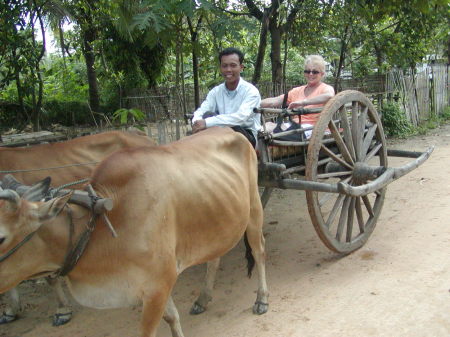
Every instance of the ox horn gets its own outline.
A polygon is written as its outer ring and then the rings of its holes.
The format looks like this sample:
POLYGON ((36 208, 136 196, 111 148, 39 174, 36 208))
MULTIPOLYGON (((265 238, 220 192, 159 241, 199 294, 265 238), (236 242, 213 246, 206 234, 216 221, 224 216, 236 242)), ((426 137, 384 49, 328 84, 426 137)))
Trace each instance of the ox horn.
POLYGON ((0 200, 5 200, 11 203, 13 205, 11 206, 18 207, 20 204, 20 197, 15 191, 11 190, 1 190, 0 193, 0 200))
POLYGON ((23 185, 23 184, 16 180, 14 176, 11 174, 6 174, 3 178, 1 182, 2 186, 6 189, 10 189, 16 191, 18 187, 23 185))
POLYGON ((22 196, 23 199, 30 201, 39 201, 45 197, 48 192, 50 185, 51 179, 52 178, 48 177, 31 186, 22 196))

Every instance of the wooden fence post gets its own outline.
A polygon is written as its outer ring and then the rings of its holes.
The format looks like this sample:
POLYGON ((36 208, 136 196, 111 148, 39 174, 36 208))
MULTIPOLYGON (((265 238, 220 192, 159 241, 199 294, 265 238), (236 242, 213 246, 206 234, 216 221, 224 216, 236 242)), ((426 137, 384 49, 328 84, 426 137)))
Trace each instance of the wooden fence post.
POLYGON ((166 144, 166 132, 165 128, 164 121, 160 121, 157 123, 158 135, 158 143, 159 145, 163 145, 166 144))

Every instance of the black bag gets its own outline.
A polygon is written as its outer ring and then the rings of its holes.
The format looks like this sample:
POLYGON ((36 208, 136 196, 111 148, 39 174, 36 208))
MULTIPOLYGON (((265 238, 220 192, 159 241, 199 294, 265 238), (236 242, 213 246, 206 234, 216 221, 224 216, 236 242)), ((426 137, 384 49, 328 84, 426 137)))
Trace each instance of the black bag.
MULTIPOLYGON (((273 131, 274 134, 282 132, 289 131, 301 128, 300 124, 299 124, 294 121, 293 121, 291 116, 288 117, 291 124, 290 125, 286 130, 282 130, 281 125, 283 124, 285 116, 281 114, 280 114, 277 119, 277 124, 273 131)), ((279 138, 275 138, 278 140, 285 141, 302 141, 300 132, 288 135, 279 138)), ((287 108, 288 91, 284 95, 282 104, 282 108, 285 109, 287 108)))
MULTIPOLYGON (((286 130, 282 130, 281 125, 282 125, 284 121, 284 117, 285 116, 281 115, 277 118, 277 124, 273 131, 274 134, 278 133, 283 132, 300 129, 301 125, 292 120, 291 116, 289 116, 289 119, 290 125, 286 130)), ((287 135, 281 137, 277 137, 276 140, 287 141, 302 141, 301 133, 295 133, 287 135)))

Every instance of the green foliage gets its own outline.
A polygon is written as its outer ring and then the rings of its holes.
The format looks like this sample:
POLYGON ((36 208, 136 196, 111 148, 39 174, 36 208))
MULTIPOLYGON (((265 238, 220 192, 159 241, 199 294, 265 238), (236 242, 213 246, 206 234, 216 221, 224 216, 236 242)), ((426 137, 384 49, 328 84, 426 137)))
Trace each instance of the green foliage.
POLYGON ((120 108, 113 113, 113 121, 119 121, 120 124, 126 124, 130 121, 133 123, 137 121, 141 121, 145 120, 145 114, 139 109, 134 108, 128 109, 124 108, 120 108))
POLYGON ((413 132, 412 126, 407 119, 406 115, 401 109, 399 105, 395 103, 387 103, 389 104, 384 104, 381 112, 382 116, 382 120, 383 128, 387 136, 400 137, 405 137, 413 132))
POLYGON ((417 133, 422 134, 426 134, 429 130, 437 128, 441 127, 440 126, 440 125, 448 123, 450 120, 450 107, 446 107, 446 108, 443 113, 437 116, 430 118, 422 123, 421 124, 417 129, 417 133))
POLYGON ((46 60, 44 73, 45 77, 44 82, 44 94, 46 101, 59 101, 63 102, 86 101, 88 94, 88 85, 85 79, 87 75, 85 63, 77 58, 63 58, 57 55, 51 55, 46 60))
MULTIPOLYGON (((139 116, 127 110, 118 110, 121 94, 136 88, 181 85, 181 80, 188 85, 193 82, 192 49, 198 54, 198 73, 201 86, 219 84, 222 80, 218 69, 217 54, 219 50, 231 46, 239 47, 246 54, 244 76, 248 81, 252 77, 260 44, 261 23, 249 13, 251 3, 263 11, 278 1, 172 0, 144 0, 136 1, 116 0, 44 1, 6 0, 0 4, 0 12, 4 14, 0 20, 0 99, 11 105, 7 112, 0 111, 0 123, 12 123, 16 120, 27 122, 32 115, 39 86, 39 75, 43 80, 43 123, 92 123, 92 116, 87 105, 89 97, 88 77, 83 53, 85 32, 92 32, 92 45, 95 58, 95 69, 103 112, 109 116, 115 111, 115 119, 127 122, 139 116), (55 54, 39 62, 42 43, 33 39, 33 30, 30 19, 39 8, 54 33, 63 19, 72 21, 73 29, 64 31, 65 58, 55 54), (197 38, 192 38, 187 18, 191 19, 197 38), (50 8, 54 3, 60 14, 50 8)), ((360 77, 383 71, 393 66, 408 67, 422 61, 425 55, 444 55, 448 42, 448 1, 444 0, 391 0, 358 0, 334 1, 298 0, 285 2, 279 0, 278 25, 285 23, 294 6, 300 9, 293 24, 282 36, 288 38, 286 51, 283 40, 281 46, 281 62, 287 54, 285 81, 290 84, 301 84, 305 82, 302 72, 304 57, 309 54, 321 54, 330 63, 335 74, 341 58, 344 74, 360 77)), ((391 134, 405 134, 408 127, 401 119, 398 109, 387 106, 386 130, 392 127, 391 134), (395 119, 389 127, 389 117, 395 119)), ((260 82, 270 81, 272 77, 270 57, 276 47, 273 43, 269 38, 264 58, 260 82)), ((35 29, 39 25, 35 18, 35 29)), ((326 78, 330 84, 334 79, 326 78)))
POLYGON ((445 121, 449 121, 450 119, 450 107, 448 106, 447 106, 444 111, 441 115, 440 118, 445 121))
POLYGON ((46 100, 44 103, 42 117, 42 126, 49 126, 53 124, 58 124, 67 126, 74 125, 89 125, 93 124, 92 116, 86 100, 80 101, 75 101, 55 99, 51 100, 46 100))
POLYGON ((1 71, 0 84, 0 88, 4 88, 8 86, 12 83, 16 86, 17 94, 17 100, 21 107, 21 112, 26 112, 25 105, 32 106, 31 112, 26 118, 32 120, 35 129, 39 129, 39 118, 42 100, 42 88, 43 84, 40 67, 42 59, 44 55, 44 43, 37 40, 37 36, 39 31, 38 28, 44 25, 41 4, 39 1, 11 0, 1 1, 0 8, 1 17, 0 22, 0 67, 1 71))

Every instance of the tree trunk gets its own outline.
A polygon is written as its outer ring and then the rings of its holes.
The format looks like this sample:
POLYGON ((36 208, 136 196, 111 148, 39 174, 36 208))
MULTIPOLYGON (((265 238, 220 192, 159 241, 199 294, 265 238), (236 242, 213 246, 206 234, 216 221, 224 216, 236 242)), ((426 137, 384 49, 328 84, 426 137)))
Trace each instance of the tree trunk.
MULTIPOLYGON (((33 83, 31 88, 32 106, 32 114, 31 119, 33 126, 33 131, 40 131, 40 118, 42 105, 43 91, 43 81, 40 67, 40 63, 45 54, 46 43, 45 34, 45 28, 39 8, 33 0, 30 9, 30 23, 32 31, 35 32, 35 20, 37 20, 40 26, 40 31, 42 35, 42 46, 38 54, 28 60, 30 72, 33 78, 33 83)), ((32 34, 32 44, 34 49, 38 50, 37 42, 34 34, 32 34)))
MULTIPOLYGON (((290 28, 304 1, 305 0, 298 0, 293 3, 293 6, 284 23, 281 22, 279 11, 283 1, 277 0, 272 0, 269 7, 265 7, 263 12, 261 11, 253 0, 244 0, 249 10, 250 14, 263 24, 260 37, 260 44, 258 52, 258 58, 264 56, 267 30, 263 29, 268 25, 268 29, 271 35, 271 51, 270 56, 271 60, 273 88, 275 92, 279 91, 281 88, 283 77, 283 70, 281 54, 281 47, 283 36, 290 28)), ((259 80, 262 67, 262 60, 256 63, 253 83, 259 80)))
POLYGON ((344 64, 348 43, 347 44, 347 39, 349 31, 349 25, 347 24, 345 28, 344 36, 342 37, 341 42, 341 46, 339 62, 337 68, 337 70, 335 76, 334 88, 335 92, 338 92, 340 88, 340 76, 342 68, 344 64))
POLYGON ((198 109, 200 105, 199 88, 198 64, 198 58, 197 54, 196 47, 194 44, 192 47, 192 56, 193 70, 194 90, 195 105, 195 109, 198 109))
POLYGON ((261 24, 261 29, 259 43, 258 52, 255 64, 254 73, 252 79, 252 83, 256 85, 260 80, 263 69, 264 59, 266 49, 267 45, 267 35, 269 23, 269 15, 270 11, 267 9, 265 9, 263 17, 261 24))
POLYGON ((269 29, 271 34, 271 52, 270 54, 272 70, 272 80, 274 87, 274 91, 280 89, 282 82, 282 68, 281 53, 282 33, 282 29, 277 24, 278 19, 277 16, 273 16, 269 25, 269 29))
POLYGON ((83 53, 85 60, 87 72, 89 91, 89 99, 90 109, 95 112, 98 112, 100 109, 100 101, 98 89, 97 77, 95 67, 95 57, 92 45, 95 39, 95 32, 93 28, 88 28, 82 33, 83 39, 83 53))
MULTIPOLYGON (((24 94, 21 81, 20 74, 20 68, 18 64, 14 62, 14 73, 16 86, 17 90, 18 100, 20 106, 20 110, 22 114, 22 118, 19 118, 19 120, 23 120, 24 119, 28 120, 30 118, 29 117, 26 110, 24 100, 24 94)), ((12 55, 14 59, 18 59, 18 58, 15 47, 12 50, 12 55)))
POLYGON ((195 109, 197 109, 200 105, 199 85, 198 66, 198 61, 197 48, 196 43, 198 39, 198 32, 200 28, 203 17, 204 16, 200 16, 197 22, 196 28, 193 27, 191 19, 187 16, 187 20, 191 37, 192 53, 193 71, 194 87, 194 91, 195 109))
POLYGON ((286 32, 284 39, 284 54, 282 72, 282 88, 283 92, 285 92, 287 91, 286 86, 286 72, 288 53, 288 35, 286 32))
MULTIPOLYGON (((186 90, 184 76, 184 55, 182 51, 181 50, 180 59, 181 57, 180 63, 181 61, 181 81, 182 95, 183 113, 186 114, 187 112, 186 94, 186 90)), ((181 48, 183 45, 182 40, 181 42, 181 48)))

